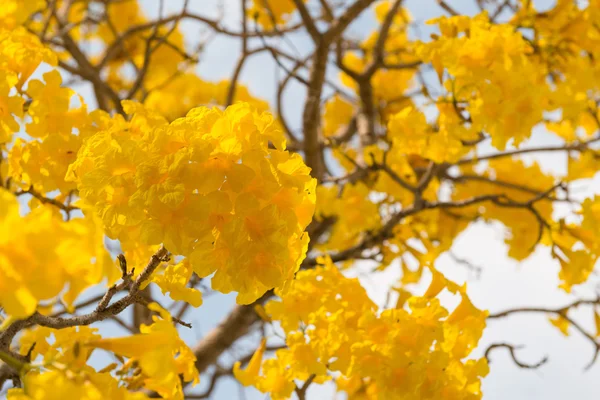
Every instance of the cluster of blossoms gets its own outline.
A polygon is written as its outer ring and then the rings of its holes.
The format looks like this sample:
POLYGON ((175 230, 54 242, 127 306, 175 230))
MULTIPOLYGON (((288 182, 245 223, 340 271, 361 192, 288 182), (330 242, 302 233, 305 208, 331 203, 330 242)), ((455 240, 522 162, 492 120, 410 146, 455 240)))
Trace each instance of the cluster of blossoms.
POLYGON ((300 156, 285 151, 285 140, 270 114, 259 112, 247 104, 237 104, 222 111, 216 108, 197 108, 169 124, 164 118, 148 111, 138 104, 125 102, 124 109, 133 116, 129 122, 118 116, 86 141, 69 171, 67 180, 76 180, 81 199, 93 205, 103 222, 108 236, 120 240, 126 250, 130 242, 151 245, 163 243, 174 254, 188 257, 194 271, 202 278, 215 273, 211 281, 213 288, 224 293, 237 291, 239 303, 249 304, 274 287, 284 287, 292 280, 305 254, 309 239, 304 230, 310 221, 314 210, 316 186, 300 156), (269 149, 269 143, 273 143, 275 149, 269 149))
POLYGON ((181 340, 169 314, 154 302, 148 307, 157 313, 152 324, 141 326, 140 333, 122 338, 101 338, 96 328, 82 327, 63 329, 59 330, 41 327, 26 331, 20 338, 22 352, 26 352, 33 362, 22 367, 24 369, 23 388, 8 390, 8 400, 33 400, 75 398, 84 400, 103 399, 132 400, 142 400, 151 398, 145 393, 138 390, 143 388, 157 393, 163 398, 176 400, 183 399, 182 382, 198 383, 198 372, 195 367, 195 358, 190 348, 181 340), (121 364, 113 363, 98 371, 86 364, 95 349, 105 349, 116 355, 121 364))
POLYGON ((14 195, 0 188, 0 223, 4 229, 0 233, 0 304, 9 316, 16 318, 24 318, 34 313, 41 301, 53 301, 61 292, 63 301, 70 309, 77 297, 83 290, 101 282, 105 278, 113 282, 117 277, 118 272, 104 247, 102 226, 96 219, 78 219, 68 222, 64 221, 59 212, 52 206, 43 206, 35 209, 22 218, 20 214, 19 205, 14 195), (62 291, 68 283, 68 291, 62 291))
MULTIPOLYGON (((37 313, 51 315, 59 297, 69 312, 80 292, 103 281, 111 285, 121 275, 104 246, 104 234, 119 240, 130 263, 137 267, 155 251, 154 245, 164 243, 173 254, 187 257, 161 265, 150 279, 175 300, 183 300, 197 307, 202 303, 200 291, 186 286, 193 272, 203 277, 213 274, 212 287, 223 292, 238 291, 238 300, 247 304, 274 287, 286 289, 304 257, 309 239, 304 231, 313 214, 317 185, 299 155, 285 151, 285 140, 277 122, 264 110, 268 107, 239 87, 235 99, 252 103, 239 103, 223 111, 217 108, 197 108, 178 120, 178 111, 167 115, 173 122, 149 109, 159 108, 154 96, 147 97, 148 109, 138 103, 122 102, 130 120, 98 110, 89 114, 82 98, 63 86, 60 73, 54 69, 30 79, 42 63, 51 68, 57 64, 57 55, 44 46, 35 35, 18 26, 43 5, 28 1, 30 11, 8 7, 0 20, 0 71, 3 81, 0 102, 0 145, 7 154, 8 164, 2 164, 1 176, 9 177, 8 190, 0 189, 0 221, 3 227, 0 238, 0 305, 9 317, 3 320, 4 325, 37 313), (34 196, 28 205, 32 210, 23 218, 17 198, 9 190, 34 196), (55 205, 65 203, 61 211, 83 210, 84 216, 67 219, 55 205), (80 199, 69 205, 75 192, 80 199), (22 127, 28 136, 17 134, 22 127), (51 199, 45 193, 59 193, 51 199)), ((183 399, 182 381, 198 382, 194 355, 180 338, 168 313, 152 303, 147 307, 159 315, 150 326, 141 325, 140 334, 117 339, 102 339, 96 330, 84 327, 60 329, 38 327, 25 331, 20 337, 20 350, 32 363, 20 364, 23 388, 9 390, 9 399, 76 398, 146 399, 151 391, 170 399, 183 399), (98 371, 86 364, 94 349, 104 349, 116 355, 123 362, 98 371)), ((189 98, 190 104, 224 102, 226 84, 220 83, 205 99, 189 98)), ((124 2, 114 17, 138 13, 137 2, 124 2)), ((116 85, 123 60, 113 59, 111 84, 116 85)), ((153 66, 156 81, 168 73, 153 66)), ((179 89, 168 86, 161 93, 174 93, 179 89)), ((98 36, 110 35, 100 27, 98 36)), ((83 15, 73 12, 70 18, 76 19, 83 15)), ((135 53, 135 43, 126 44, 135 53)))
POLYGON ((444 17, 431 21, 439 26, 441 35, 431 42, 417 46, 417 53, 423 61, 432 63, 442 81, 445 70, 449 77, 442 82, 451 97, 448 101, 457 105, 459 112, 467 111, 469 116, 470 129, 476 132, 486 131, 490 136, 494 147, 503 151, 511 138, 514 145, 518 145, 530 136, 533 126, 541 121, 543 110, 547 107, 545 101, 549 90, 545 84, 546 70, 532 55, 533 50, 524 37, 509 24, 497 25, 491 23, 487 14, 483 13, 473 18, 462 16, 448 18, 444 17), (536 90, 529 90, 532 85, 536 85, 536 90), (514 79, 515 75, 526 79, 514 79), (503 99, 511 99, 508 103, 503 99))
POLYGON ((251 384, 276 399, 289 399, 296 387, 294 381, 325 382, 334 378, 339 389, 347 392, 350 399, 437 399, 441 398, 476 399, 480 396, 480 378, 488 373, 486 359, 466 359, 477 344, 483 331, 487 314, 474 307, 467 296, 465 288, 448 281, 442 274, 432 269, 433 279, 428 291, 421 297, 412 297, 407 300, 407 309, 401 300, 394 309, 378 310, 357 280, 344 277, 330 259, 321 259, 322 264, 312 270, 299 272, 289 291, 265 306, 266 316, 285 331, 286 348, 276 351, 275 357, 261 362, 265 345, 265 341, 243 371, 238 363, 234 368, 235 376, 245 385, 251 384), (452 313, 448 312, 435 297, 445 289, 460 295, 462 300, 452 313))
MULTIPOLYGON (((282 287, 292 279, 306 251, 308 236, 303 233, 312 216, 315 200, 315 184, 299 155, 286 153, 284 138, 277 121, 264 111, 268 106, 250 95, 244 87, 238 87, 235 99, 249 101, 251 105, 238 104, 223 112, 217 109, 200 108, 190 111, 186 117, 169 124, 164 117, 149 110, 162 110, 165 95, 178 93, 181 85, 195 90, 179 110, 170 109, 166 116, 173 121, 193 104, 224 102, 227 83, 196 85, 189 81, 196 75, 184 74, 164 85, 161 80, 176 71, 180 58, 165 53, 152 63, 150 80, 160 86, 146 100, 148 109, 131 102, 124 102, 123 107, 132 116, 129 122, 119 115, 113 117, 99 110, 88 113, 83 100, 70 89, 62 87, 62 78, 56 69, 43 74, 43 80, 29 78, 43 61, 50 66, 56 65, 57 55, 41 44, 36 36, 19 26, 29 14, 42 9, 42 2, 30 2, 22 15, 9 6, 3 21, 7 29, 1 31, 2 72, 5 76, 1 143, 10 143, 6 174, 20 191, 45 194, 57 190, 56 202, 69 201, 74 192, 94 209, 86 213, 99 215, 109 236, 121 241, 126 254, 137 253, 130 261, 145 262, 150 254, 148 245, 164 243, 173 254, 190 258, 165 269, 152 279, 174 298, 185 299, 197 307, 201 304, 200 292, 185 287, 193 271, 204 277, 217 271, 212 287, 223 292, 239 291, 239 302, 251 302, 273 287, 282 287), (29 138, 12 138, 22 120, 29 138)), ((106 8, 115 24, 111 28, 101 25, 93 32, 79 33, 89 39, 96 36, 109 43, 133 21, 145 21, 136 1, 126 1, 106 8)), ((128 56, 141 62, 145 32, 126 39, 127 54, 110 60, 110 82, 116 89, 132 85, 120 72, 128 56)), ((73 24, 85 17, 84 8, 76 7, 68 17, 73 24)), ((106 274, 94 274, 89 279, 100 281, 106 274)), ((109 273, 110 283, 118 269, 113 267, 109 273)), ((39 203, 34 198, 29 206, 37 207, 39 203)), ((175 51, 165 45, 165 51, 175 51)))
MULTIPOLYGON (((415 196, 414 189, 432 161, 440 171, 455 163, 460 164, 460 175, 455 181, 449 172, 433 178, 420 196, 425 201, 438 202, 446 180, 452 181, 448 197, 455 202, 467 201, 482 195, 501 197, 510 201, 490 201, 446 212, 442 210, 426 211, 402 220, 391 238, 380 247, 382 269, 397 257, 417 259, 419 272, 450 247, 454 239, 476 218, 498 221, 505 226, 509 256, 520 261, 528 257, 539 243, 550 246, 553 254, 561 263, 560 277, 564 290, 586 281, 597 259, 595 247, 587 240, 580 222, 551 222, 555 211, 553 199, 534 198, 557 187, 557 182, 570 182, 593 177, 600 167, 597 150, 586 146, 598 129, 597 93, 598 81, 594 60, 597 56, 597 24, 600 18, 595 2, 581 8, 571 1, 561 1, 551 10, 541 13, 528 3, 506 23, 496 23, 486 11, 473 17, 463 16, 441 17, 427 22, 439 28, 428 42, 412 42, 407 39, 408 13, 400 10, 394 19, 386 43, 386 59, 370 80, 380 129, 386 133, 358 151, 353 143, 341 145, 332 152, 349 176, 359 163, 374 169, 384 164, 394 175, 384 172, 370 174, 371 182, 347 183, 341 191, 334 185, 319 186, 316 219, 335 218, 333 232, 320 248, 343 249, 363 243, 370 233, 382 227, 399 202, 403 208, 412 206, 415 196), (563 176, 548 173, 537 163, 504 156, 479 165, 473 147, 489 136, 493 147, 503 151, 507 145, 518 147, 529 138, 534 127, 543 123, 567 144, 584 151, 568 153, 568 172, 563 176), (432 65, 443 92, 437 98, 424 91, 430 108, 419 107, 396 95, 411 88, 415 69, 396 69, 393 64, 408 64, 414 60, 432 65), (382 95, 390 86, 403 83, 404 88, 395 88, 396 100, 382 95), (572 247, 582 246, 577 257, 569 257, 572 247), (555 123, 549 113, 559 111, 563 117, 555 123), (523 33, 520 28, 535 30, 534 39, 523 33), (398 74, 395 78, 378 79, 378 74, 398 74), (580 232, 563 244, 559 238, 574 236, 567 232, 580 232), (416 239, 421 243, 418 247, 407 243, 416 239), (572 258, 581 262, 567 266, 572 258)), ((359 112, 353 103, 336 94, 324 106, 324 136, 337 139, 354 123, 359 112)), ((341 63, 343 83, 359 91, 361 79, 351 77, 370 64, 378 32, 358 45, 359 51, 345 53, 341 63), (353 67, 358 53, 365 57, 359 67, 353 67)), ((390 1, 376 6, 380 22, 390 7, 390 1)), ((402 280, 415 282, 421 275, 413 276, 402 280)))

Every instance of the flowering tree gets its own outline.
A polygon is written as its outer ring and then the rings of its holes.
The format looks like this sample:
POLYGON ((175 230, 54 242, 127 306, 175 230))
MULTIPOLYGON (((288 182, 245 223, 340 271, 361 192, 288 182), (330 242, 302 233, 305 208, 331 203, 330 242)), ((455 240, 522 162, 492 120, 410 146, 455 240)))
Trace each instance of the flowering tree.
POLYGON ((569 313, 576 307, 588 310, 600 330, 599 298, 581 298, 560 308, 515 308, 492 314, 472 304, 466 287, 450 280, 435 267, 437 258, 452 251, 453 241, 475 221, 495 221, 504 227, 508 256, 520 262, 537 250, 549 252, 559 265, 562 292, 587 281, 600 254, 600 197, 583 198, 571 194, 572 184, 594 176, 600 167, 600 65, 600 2, 559 0, 553 8, 539 11, 529 0, 478 0, 479 14, 463 16, 451 2, 437 1, 441 17, 428 22, 439 31, 430 37, 418 37, 402 0, 238 0, 242 20, 234 27, 190 9, 195 0, 185 0, 179 12, 165 12, 165 1, 150 2, 157 16, 152 18, 137 0, 4 0, 0 8, 0 349, 0 383, 10 399, 175 399, 209 398, 220 379, 229 375, 275 399, 306 398, 308 386, 328 383, 352 399, 479 399, 491 352, 503 347, 521 368, 538 367, 523 361, 511 343, 493 343, 480 359, 473 356, 488 320, 520 313, 545 313, 565 335, 571 327, 594 345, 592 364, 600 351, 598 336, 569 313), (195 73, 203 44, 184 37, 184 22, 240 41, 241 52, 230 79, 214 83, 195 73), (237 304, 209 334, 189 344, 179 337, 191 307, 202 307, 202 295, 235 292, 237 304), (274 105, 253 95, 239 80, 246 61, 262 52, 280 72, 274 105), (402 270, 401 279, 388 287, 388 303, 377 306, 351 272, 367 265, 373 275, 388 269, 402 270), (283 112, 287 86, 293 82, 306 92, 298 130, 283 112), (523 155, 543 153, 563 154, 564 174, 550 174, 523 155), (224 364, 222 355, 242 337, 255 346, 233 363, 224 364), (530 138, 533 128, 542 124, 559 139, 560 145, 538 146, 530 138), (365 14, 378 21, 371 35, 356 38, 350 26, 365 14), (111 320, 129 333, 117 338, 105 329, 111 320), (310 41, 310 51, 298 56, 293 40, 310 41), (98 365, 95 355, 108 353, 115 362, 98 365), (448 307, 439 296, 456 296, 458 306, 448 307), (429 285, 425 293, 414 288, 422 281, 429 285), (205 392, 193 387, 203 379, 205 392))

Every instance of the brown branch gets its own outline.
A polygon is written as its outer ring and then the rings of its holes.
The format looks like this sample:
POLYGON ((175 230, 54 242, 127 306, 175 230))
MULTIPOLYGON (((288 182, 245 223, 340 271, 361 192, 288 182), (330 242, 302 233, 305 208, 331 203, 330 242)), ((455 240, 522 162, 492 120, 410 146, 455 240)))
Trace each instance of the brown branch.
POLYGON ((414 69, 420 66, 423 63, 420 61, 412 61, 414 62, 396 63, 389 63, 383 62, 382 67, 386 69, 393 69, 397 70, 404 69, 414 69))
POLYGON ((417 187, 414 186, 407 182, 403 179, 385 163, 377 163, 373 157, 371 169, 376 170, 381 170, 391 177, 393 181, 397 183, 402 187, 407 190, 413 193, 417 192, 417 187))
POLYGON ((375 2, 375 0, 357 0, 350 6, 344 12, 330 27, 327 32, 323 34, 323 41, 328 45, 337 39, 337 38, 365 9, 375 2))
POLYGON ((28 327, 36 325, 57 329, 61 329, 69 327, 87 325, 107 319, 117 315, 127 308, 130 305, 136 302, 141 284, 145 282, 162 262, 168 258, 168 251, 162 245, 151 258, 147 265, 134 281, 131 282, 128 292, 126 296, 101 310, 96 310, 87 314, 65 318, 58 316, 49 316, 43 315, 37 312, 25 319, 15 321, 0 333, 0 349, 7 349, 15 335, 21 330, 28 327))
MULTIPOLYGON (((378 232, 368 234, 362 241, 354 246, 338 252, 329 254, 333 262, 343 261, 354 258, 361 255, 363 251, 371 248, 381 243, 392 236, 394 227, 405 218, 424 210, 435 209, 443 209, 464 208, 483 203, 490 202, 501 207, 525 208, 534 214, 539 221, 541 228, 549 228, 548 223, 542 219, 538 212, 533 206, 536 202, 541 200, 545 197, 536 196, 525 202, 517 202, 502 194, 486 194, 458 201, 438 201, 432 202, 426 201, 415 196, 415 201, 413 205, 402 210, 393 215, 383 226, 378 232)), ((305 260, 303 264, 303 268, 309 268, 317 265, 317 257, 312 257, 305 260)))
POLYGON ((235 93, 238 80, 245 62, 248 56, 248 47, 247 24, 246 12, 247 10, 246 4, 246 0, 240 0, 241 6, 241 13, 242 35, 241 39, 242 45, 242 52, 234 70, 234 72, 231 80, 229 86, 225 102, 225 107, 226 107, 232 104, 235 97, 235 93))
MULTIPOLYGON (((61 37, 64 47, 77 63, 79 68, 77 70, 82 78, 89 80, 92 83, 99 107, 104 107, 104 111, 110 111, 104 101, 103 97, 106 96, 111 100, 117 112, 124 114, 119 97, 101 77, 99 70, 91 63, 75 41, 69 34, 69 31, 64 29, 66 24, 63 21, 63 17, 56 15, 55 18, 60 29, 61 37)), ((65 11, 68 12, 68 7, 65 11)))
POLYGON ((384 62, 384 55, 385 43, 388 37, 394 19, 404 0, 395 0, 395 1, 388 12, 380 28, 377 40, 373 50, 373 58, 370 64, 362 75, 368 79, 370 79, 377 70, 384 62))
POLYGON ((2 390, 2 386, 3 388, 5 382, 9 380, 13 379, 16 377, 18 377, 18 373, 10 366, 9 365, 4 363, 0 363, 0 390, 2 390))
POLYGON ((46 197, 41 194, 33 189, 31 186, 28 190, 24 191, 15 192, 15 196, 20 196, 28 194, 31 195, 39 201, 44 204, 49 204, 54 206, 64 211, 68 214, 70 212, 74 210, 78 210, 80 208, 73 206, 69 205, 65 205, 65 204, 55 199, 46 197))
POLYGON ((600 298, 586 300, 586 299, 577 300, 572 303, 560 308, 528 307, 522 307, 505 310, 497 313, 491 314, 486 318, 491 319, 495 319, 502 318, 521 313, 543 313, 556 315, 564 319, 589 341, 594 346, 595 350, 594 354, 590 362, 585 367, 586 370, 590 368, 596 361, 600 353, 600 343, 593 335, 588 332, 578 323, 567 315, 568 311, 583 305, 589 305, 596 306, 600 304, 600 298))
POLYGON ((224 106, 226 107, 234 103, 235 96, 235 92, 237 88, 237 84, 244 65, 248 58, 253 55, 257 54, 263 51, 267 51, 270 49, 263 47, 255 49, 249 50, 244 45, 242 53, 236 64, 229 86, 224 106))
MULTIPOLYGON (((442 177, 459 184, 463 183, 466 181, 478 181, 487 183, 491 185, 508 188, 527 193, 538 195, 544 192, 527 186, 506 181, 499 179, 494 179, 480 175, 464 174, 454 177, 446 175, 442 177)), ((563 199, 549 198, 549 200, 556 201, 560 201, 563 199)), ((560 184, 556 187, 563 187, 560 184)))
MULTIPOLYGON (((322 151, 322 147, 319 140, 319 130, 321 118, 321 96, 327 68, 327 60, 330 46, 346 28, 360 13, 374 2, 374 0, 358 0, 345 10, 345 11, 337 20, 332 23, 330 27, 320 38, 316 43, 316 47, 310 72, 308 91, 302 119, 303 124, 304 142, 305 161, 312 170, 313 176, 319 181, 323 179, 324 169, 322 151)), ((297 3, 301 3, 301 0, 293 0, 297 3)))
POLYGON ((169 36, 176 30, 179 21, 183 12, 182 12, 179 19, 176 19, 174 25, 167 34, 158 39, 158 31, 159 25, 156 25, 153 29, 151 35, 146 40, 144 54, 144 60, 142 66, 139 70, 132 86, 126 96, 127 99, 132 99, 138 91, 142 88, 144 80, 148 71, 153 53, 162 45, 166 42, 169 36), (155 39, 158 43, 153 46, 155 39))
MULTIPOLYGON (((212 20, 203 16, 185 11, 179 14, 132 26, 118 36, 107 48, 98 66, 101 69, 109 63, 118 54, 123 46, 124 41, 133 35, 153 28, 157 26, 168 24, 176 20, 184 20, 189 19, 201 22, 209 26, 214 32, 234 37, 243 37, 244 33, 232 31, 222 27, 218 21, 212 20)), ((249 38, 262 36, 269 37, 281 36, 286 33, 292 32, 297 30, 304 25, 297 24, 282 30, 277 30, 254 32, 247 32, 245 36, 249 38)))
POLYGON ((311 374, 301 387, 296 387, 295 391, 298 397, 298 400, 306 400, 306 392, 308 388, 312 383, 316 377, 316 375, 315 374, 311 374))
MULTIPOLYGON (((237 305, 221 323, 204 337, 193 349, 196 359, 196 368, 201 375, 207 368, 215 363, 220 355, 229 348, 240 338, 246 334, 254 323, 260 320, 254 309, 254 304, 249 305, 237 305)), ((256 304, 263 303, 274 294, 268 291, 256 304)))
POLYGON ((457 12, 457 11, 447 4, 446 1, 442 0, 436 0, 439 6, 445 10, 447 12, 453 16, 461 15, 457 12))
POLYGON ((494 22, 504 10, 505 8, 510 7, 510 0, 505 0, 502 4, 498 6, 494 12, 490 17, 490 21, 494 22))
POLYGON ((302 0, 293 0, 294 3, 300 15, 306 29, 315 44, 319 43, 321 39, 321 34, 316 27, 315 22, 302 0))
POLYGON ((324 169, 322 163, 321 146, 319 140, 319 129, 321 117, 321 95, 325 78, 327 63, 327 58, 329 49, 321 43, 316 49, 311 67, 307 97, 305 103, 302 121, 303 121, 304 146, 305 158, 306 163, 312 170, 312 174, 318 181, 322 180, 324 169))
POLYGON ((539 152, 558 152, 579 151, 583 151, 591 144, 600 141, 600 135, 579 143, 574 143, 570 145, 558 146, 551 146, 528 148, 514 150, 501 153, 497 153, 483 156, 460 160, 455 164, 461 165, 480 162, 481 161, 489 160, 523 154, 539 152))
POLYGON ((319 0, 319 2, 321 6, 323 11, 323 15, 326 21, 332 21, 334 18, 334 14, 327 0, 319 0))
MULTIPOLYGON (((141 296, 139 296, 135 299, 135 303, 140 305, 147 309, 150 315, 158 315, 160 314, 152 310, 148 307, 150 303, 154 302, 153 301, 141 296)), ((172 321, 178 324, 188 328, 192 328, 192 327, 191 323, 186 322, 175 316, 171 316, 172 321)), ((164 307, 161 305, 162 308, 166 308, 164 307)))
POLYGON ((218 368, 213 374, 210 379, 210 383, 206 390, 202 393, 198 394, 185 394, 184 399, 206 399, 210 397, 216 387, 217 382, 221 378, 232 374, 232 372, 225 369, 218 368))
POLYGON ((292 132, 284 116, 283 111, 283 95, 286 88, 292 77, 296 74, 299 69, 305 65, 309 58, 308 56, 306 59, 298 61, 294 66, 290 72, 278 85, 277 93, 276 106, 276 112, 283 127, 285 132, 290 139, 294 147, 298 147, 302 145, 297 137, 292 132))
POLYGON ((544 356, 539 362, 532 364, 525 363, 518 360, 515 353, 516 349, 522 348, 522 346, 516 346, 506 343, 494 343, 487 348, 483 356, 488 360, 488 364, 491 364, 490 354, 492 350, 500 348, 507 348, 511 357, 516 365, 521 368, 528 369, 536 369, 542 366, 548 361, 548 357, 544 356))
POLYGON ((113 321, 123 328, 127 331, 133 334, 139 333, 139 330, 134 326, 128 324, 123 321, 119 316, 115 315, 109 317, 109 321, 113 321))
POLYGON ((556 308, 532 307, 521 307, 517 308, 509 309, 499 312, 490 314, 487 318, 492 319, 503 318, 514 314, 523 313, 547 313, 558 314, 562 315, 565 311, 571 309, 576 308, 582 305, 600 305, 600 299, 581 299, 562 307, 556 308))
POLYGON ((473 272, 476 278, 479 279, 481 275, 481 273, 483 269, 480 265, 476 265, 467 259, 460 256, 453 252, 454 251, 448 250, 450 251, 447 251, 448 256, 456 263, 465 267, 470 271, 473 272))
MULTIPOLYGON (((361 110, 356 119, 358 132, 361 140, 361 146, 366 146, 375 142, 376 138, 376 115, 374 95, 371 80, 373 76, 384 64, 384 58, 385 44, 388 38, 394 19, 404 0, 395 0, 390 9, 386 15, 378 33, 378 37, 373 49, 372 60, 361 73, 356 72, 346 67, 343 62, 342 49, 341 41, 337 41, 336 52, 337 64, 339 68, 353 79, 357 84, 359 89, 360 105, 361 110)), ((419 61, 415 66, 421 65, 419 61)))

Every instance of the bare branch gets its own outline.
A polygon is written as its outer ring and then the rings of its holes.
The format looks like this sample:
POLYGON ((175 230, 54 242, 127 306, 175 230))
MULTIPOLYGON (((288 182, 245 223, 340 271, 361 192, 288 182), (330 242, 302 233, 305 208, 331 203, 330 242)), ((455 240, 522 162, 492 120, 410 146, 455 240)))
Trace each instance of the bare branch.
POLYGON ((168 257, 168 253, 167 249, 161 246, 152 257, 145 268, 131 284, 127 295, 121 299, 106 307, 101 310, 96 310, 87 314, 65 318, 58 316, 49 316, 43 315, 37 312, 25 319, 15 321, 0 333, 0 349, 7 349, 15 335, 21 330, 34 325, 38 325, 57 329, 61 329, 69 327, 87 325, 110 318, 120 313, 130 305, 136 302, 140 286, 147 280, 160 264, 163 261, 168 257))
POLYGON ((536 363, 532 364, 525 363, 518 360, 515 353, 516 349, 522 348, 522 346, 517 346, 511 345, 507 343, 496 343, 489 346, 486 350, 484 356, 488 361, 488 363, 491 363, 490 354, 492 350, 499 348, 507 348, 515 364, 521 368, 528 369, 536 369, 542 366, 548 361, 548 357, 544 356, 541 360, 536 363))
POLYGON ((300 15, 307 31, 310 35, 314 43, 317 44, 321 41, 321 34, 316 27, 315 22, 302 0, 293 0, 294 3, 299 12, 300 15))

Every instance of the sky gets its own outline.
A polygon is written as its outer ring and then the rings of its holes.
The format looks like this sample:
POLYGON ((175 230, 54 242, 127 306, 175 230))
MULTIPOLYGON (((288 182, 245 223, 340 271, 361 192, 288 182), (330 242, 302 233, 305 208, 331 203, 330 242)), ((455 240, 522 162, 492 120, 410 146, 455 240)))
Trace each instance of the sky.
MULTIPOLYGON (((516 354, 522 362, 534 363, 547 356, 549 362, 536 370, 527 370, 517 367, 503 348, 491 353, 491 372, 483 381, 484 400, 557 400, 568 399, 589 400, 596 399, 600 389, 600 361, 588 370, 583 371, 594 352, 592 345, 574 331, 566 338, 549 323, 546 316, 529 314, 490 321, 474 357, 480 357, 490 343, 503 342, 524 346, 516 354)), ((498 225, 477 223, 457 238, 452 253, 481 268, 479 276, 444 254, 436 265, 449 278, 459 283, 467 282, 469 295, 477 308, 488 309, 492 313, 519 306, 557 307, 570 303, 574 298, 593 297, 598 287, 598 277, 595 273, 589 283, 576 288, 570 295, 558 289, 558 263, 551 259, 548 248, 540 248, 525 261, 519 263, 507 258, 502 229, 498 225)), ((239 40, 217 36, 207 43, 197 70, 200 77, 207 80, 229 79, 240 50, 239 40)), ((235 304, 235 295, 216 294, 206 297, 202 306, 185 316, 185 320, 192 323, 193 328, 180 330, 185 341, 192 345, 212 329, 235 304)), ((274 103, 277 74, 276 66, 268 54, 251 57, 242 73, 240 81, 248 86, 251 92, 274 103)), ((239 27, 240 9, 239 0, 190 0, 190 10, 206 16, 218 16, 219 10, 218 3, 222 3, 223 22, 228 26, 239 27)), ((434 30, 423 23, 444 13, 434 0, 406 0, 405 4, 424 38, 434 30)), ((381 304, 385 301, 383 294, 386 288, 400 277, 399 269, 392 266, 382 273, 361 279, 374 301, 381 304)), ((293 129, 299 129, 305 95, 303 86, 294 83, 289 86, 283 110, 293 129)), ((213 394, 214 399, 236 399, 242 390, 247 399, 265 399, 269 397, 250 388, 243 391, 235 381, 229 378, 222 380, 213 394)), ((362 37, 373 29, 374 21, 371 13, 365 13, 349 29, 350 34, 362 37)), ((535 157, 545 171, 557 171, 565 165, 564 157, 553 155, 535 157)), ((526 147, 559 143, 542 128, 536 128, 526 147)), ((231 359, 252 352, 253 339, 238 342, 224 358, 231 359)), ((331 399, 334 395, 331 387, 312 385, 308 393, 308 399, 331 399)), ((299 55, 312 49, 307 35, 292 35, 290 39, 299 55)), ((184 22, 182 29, 185 35, 193 40, 206 37, 199 24, 184 22)), ((473 15, 477 10, 474 0, 449 1, 459 12, 473 15)), ((589 180, 577 187, 581 196, 600 192, 600 179, 589 180)), ((582 309, 571 315, 593 332, 592 309, 582 309)), ((149 17, 156 16, 160 0, 142 0, 149 17)), ((181 9, 182 0, 165 1, 167 15, 181 9)), ((116 326, 110 325, 106 332, 110 336, 125 334, 116 326)), ((550 6, 553 1, 535 1, 536 7, 541 8, 550 6)), ((416 293, 423 293, 428 285, 427 281, 415 289, 416 293)), ((337 71, 330 71, 329 78, 337 80, 337 71)), ((202 392, 208 378, 196 390, 202 392)))

